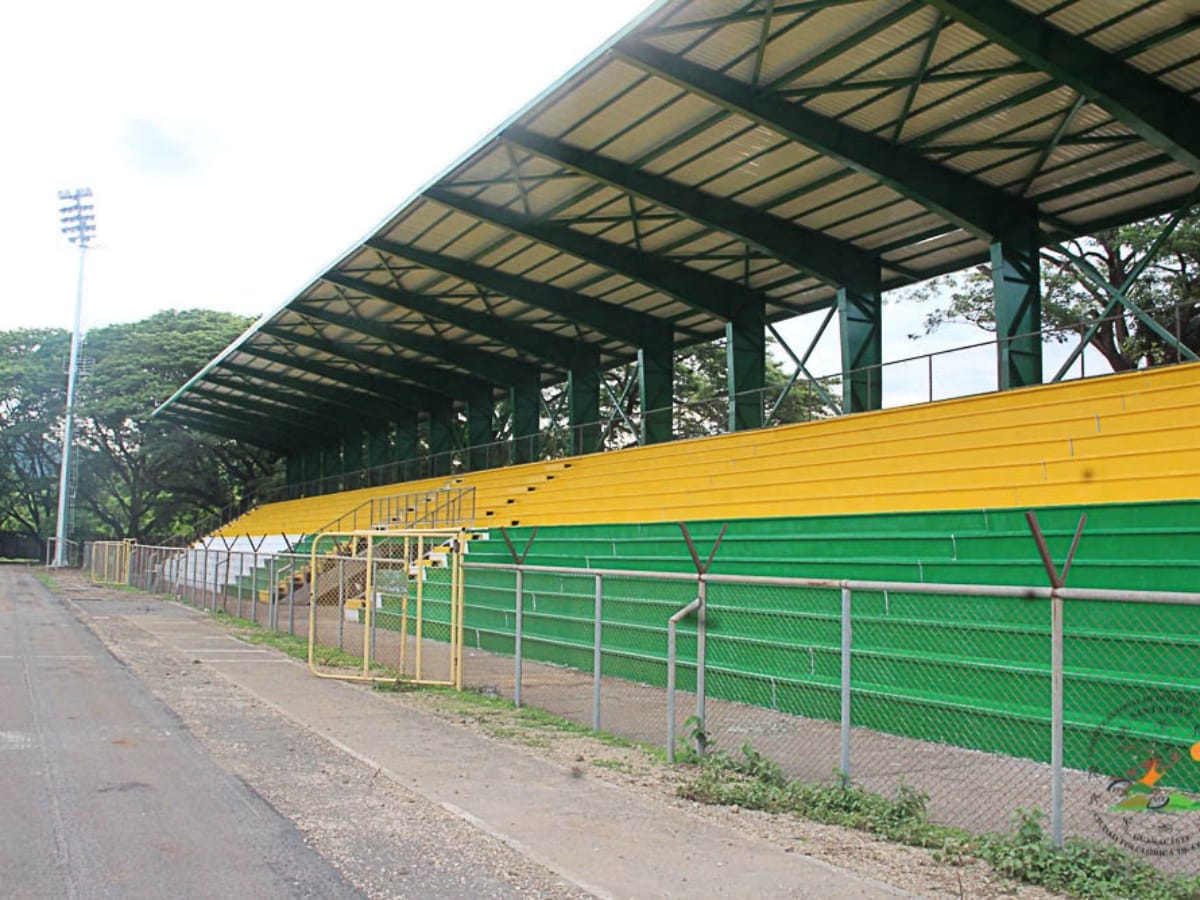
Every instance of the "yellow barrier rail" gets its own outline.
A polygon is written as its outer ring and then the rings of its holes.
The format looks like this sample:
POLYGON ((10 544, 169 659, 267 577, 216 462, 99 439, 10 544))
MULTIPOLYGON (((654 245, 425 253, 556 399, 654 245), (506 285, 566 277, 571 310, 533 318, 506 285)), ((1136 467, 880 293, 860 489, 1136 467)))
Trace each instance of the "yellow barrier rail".
POLYGON ((129 583, 131 553, 137 542, 132 539, 118 541, 93 541, 90 546, 90 580, 97 584, 119 584, 124 585, 129 583))
POLYGON ((463 609, 464 602, 462 560, 467 534, 461 529, 369 530, 321 532, 313 541, 308 574, 309 631, 308 666, 317 677, 366 682, 462 687, 463 609), (361 642, 361 670, 353 674, 319 663, 320 648, 351 646, 361 642))

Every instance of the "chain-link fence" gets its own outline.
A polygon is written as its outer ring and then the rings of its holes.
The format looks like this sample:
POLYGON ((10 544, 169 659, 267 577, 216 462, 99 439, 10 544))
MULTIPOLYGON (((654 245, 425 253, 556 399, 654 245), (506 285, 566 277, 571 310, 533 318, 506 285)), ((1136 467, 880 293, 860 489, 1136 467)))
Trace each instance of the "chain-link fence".
MULTIPOLYGON (((975 831, 1007 830, 1018 810, 1044 810, 1055 833, 1118 844, 1172 871, 1196 869, 1200 855, 1200 594, 819 580, 465 563, 461 582, 463 651, 459 674, 465 687, 533 706, 610 733, 677 751, 738 753, 745 747, 778 762, 789 775, 811 781, 844 779, 887 795, 904 786, 927 795, 931 819, 975 831)), ((314 645, 412 676, 417 646, 441 667, 453 628, 451 569, 428 564, 443 539, 396 541, 369 570, 361 547, 302 547, 280 554, 202 545, 184 550, 137 546, 129 549, 128 583, 308 639, 311 619, 314 645), (416 633, 418 585, 425 624, 416 633)))
POLYGON ((808 781, 847 781, 890 796, 903 786, 927 796, 930 819, 976 832, 1008 830, 1020 810, 1042 810, 1050 816, 1052 834, 1115 842, 1172 871, 1191 870, 1200 860, 1200 594, 763 578, 484 564, 467 564, 467 684, 632 739, 691 752, 758 753, 779 763, 787 774, 808 781), (513 655, 511 672, 496 667, 495 652, 513 655))

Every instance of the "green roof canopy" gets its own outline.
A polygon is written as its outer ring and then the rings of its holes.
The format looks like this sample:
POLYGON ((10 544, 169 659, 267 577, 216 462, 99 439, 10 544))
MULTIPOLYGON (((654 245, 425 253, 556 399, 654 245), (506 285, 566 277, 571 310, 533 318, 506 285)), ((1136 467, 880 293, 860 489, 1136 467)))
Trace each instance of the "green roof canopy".
POLYGON ((591 359, 606 368, 636 358, 640 342, 662 333, 682 347, 722 336, 728 319, 746 304, 764 304, 768 323, 830 305, 839 287, 869 284, 877 271, 888 289, 985 261, 993 239, 1023 222, 1036 221, 1047 243, 1173 210, 1200 184, 1200 19, 1186 0, 662 0, 400 208, 312 283, 237 340, 159 409, 203 429, 247 438, 224 424, 288 409, 266 441, 314 440, 347 412, 336 391, 385 417, 389 405, 408 407, 529 380, 560 382, 572 366, 591 359))

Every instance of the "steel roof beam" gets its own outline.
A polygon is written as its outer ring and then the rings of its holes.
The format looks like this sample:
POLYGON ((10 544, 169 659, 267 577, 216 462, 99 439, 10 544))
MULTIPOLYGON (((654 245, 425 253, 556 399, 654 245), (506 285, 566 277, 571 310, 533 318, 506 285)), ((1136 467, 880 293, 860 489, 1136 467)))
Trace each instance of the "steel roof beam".
POLYGON ((280 453, 286 453, 290 448, 290 443, 279 443, 265 438, 262 434, 243 428, 223 419, 217 420, 195 414, 188 410, 172 408, 161 412, 157 417, 173 425, 191 427, 203 432, 223 438, 256 445, 280 453))
POLYGON ((285 442, 319 436, 320 432, 304 428, 299 431, 280 428, 279 421, 247 413, 234 416, 223 410, 216 410, 190 397, 185 396, 177 399, 171 407, 177 415, 185 415, 191 418, 205 419, 230 431, 235 430, 243 432, 247 441, 271 441, 275 438, 283 438, 285 442), (258 438, 260 432, 266 437, 258 438))
POLYGON ((327 385, 290 377, 281 373, 267 373, 249 366, 226 362, 221 368, 246 378, 257 379, 284 389, 280 390, 219 377, 217 373, 210 374, 210 380, 226 388, 235 389, 247 394, 257 391, 281 404, 295 406, 312 416, 314 410, 322 415, 337 415, 305 401, 308 396, 318 398, 324 403, 356 412, 354 417, 337 416, 349 422, 368 417, 379 422, 388 422, 390 413, 411 413, 418 406, 393 399, 382 400, 366 395, 352 388, 327 385), (382 414, 363 413, 371 408, 382 410, 382 414))
POLYGON ((648 332, 673 327, 667 321, 564 288, 449 255, 423 250, 380 238, 372 238, 365 243, 368 247, 496 292, 529 305, 558 315, 634 347, 639 347, 648 332))
MULTIPOLYGON (((1007 193, 872 134, 858 130, 792 102, 761 91, 728 76, 639 41, 626 39, 617 44, 613 52, 629 63, 820 152, 914 200, 978 236, 990 238, 1035 219, 1036 208, 1007 193)), ((934 5, 944 8, 955 4, 935 0, 934 5)))
POLYGON ((932 6, 1075 90, 1150 143, 1167 152, 1174 159, 1194 172, 1200 172, 1200 104, 1167 84, 1088 42, 1005 0, 927 0, 932 6))
POLYGON ((328 283, 423 314, 479 335, 498 341, 544 360, 549 364, 564 370, 587 363, 596 352, 582 347, 576 342, 542 330, 433 298, 415 294, 329 271, 319 277, 328 283))
POLYGON ((290 428, 285 430, 288 434, 303 432, 319 433, 311 423, 287 414, 275 418, 269 413, 251 410, 234 410, 226 406, 219 407, 213 405, 213 401, 200 394, 189 394, 178 399, 177 404, 195 413, 226 419, 230 422, 254 429, 259 427, 270 430, 280 430, 281 422, 297 428, 298 432, 293 432, 290 428))
MULTIPOLYGON (((295 368, 301 368, 325 379, 355 388, 362 392, 386 401, 394 399, 396 391, 403 391, 416 409, 426 409, 441 395, 436 395, 413 384, 396 378, 379 375, 369 375, 340 369, 320 360, 306 358, 298 359, 285 353, 250 344, 239 348, 239 352, 270 362, 295 368)), ((404 403, 402 399, 393 402, 404 403)))
POLYGON ((614 271, 647 285, 696 309, 726 319, 756 293, 720 277, 552 222, 535 220, 500 207, 438 187, 426 189, 425 196, 441 204, 509 231, 614 271))
POLYGON ((491 385, 485 381, 439 368, 419 365, 394 357, 371 351, 365 351, 345 343, 321 336, 298 333, 268 322, 260 330, 264 333, 389 373, 443 397, 463 399, 472 392, 491 385))
MULTIPOLYGON (((233 394, 218 390, 207 384, 195 385, 193 391, 198 399, 205 401, 205 409, 219 410, 231 417, 255 417, 269 421, 280 421, 302 429, 311 429, 314 423, 331 419, 342 424, 351 424, 350 420, 333 413, 312 403, 305 405, 303 397, 294 395, 286 399, 271 396, 271 389, 265 389, 261 397, 257 400, 244 394, 233 394)), ((214 380, 212 384, 224 387, 219 381, 214 380)))
POLYGON ((621 162, 535 133, 519 126, 509 126, 502 138, 530 152, 611 186, 677 212, 717 230, 733 235, 769 255, 835 285, 857 282, 863 274, 879 267, 874 255, 815 231, 753 208, 626 165, 621 162))
POLYGON ((520 361, 478 348, 469 348, 441 339, 418 334, 377 320, 332 311, 322 306, 297 304, 292 306, 292 311, 392 344, 399 345, 424 355, 440 359, 481 378, 500 384, 511 385, 538 373, 536 368, 520 361))

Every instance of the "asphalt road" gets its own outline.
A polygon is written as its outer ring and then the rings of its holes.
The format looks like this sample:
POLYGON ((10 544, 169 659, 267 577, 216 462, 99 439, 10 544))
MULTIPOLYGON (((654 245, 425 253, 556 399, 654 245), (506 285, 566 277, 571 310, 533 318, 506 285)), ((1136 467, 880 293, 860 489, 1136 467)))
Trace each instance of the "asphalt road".
POLYGON ((50 596, 26 570, 0 566, 0 893, 7 897, 353 897, 359 895, 324 858, 306 845, 296 828, 239 780, 214 763, 168 709, 119 664, 59 600, 50 596))

